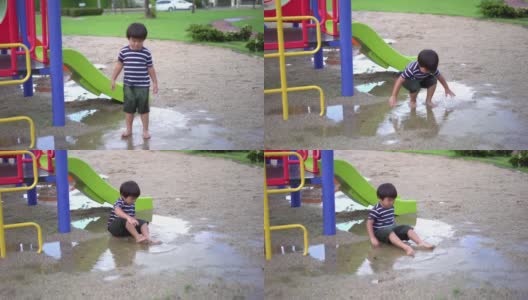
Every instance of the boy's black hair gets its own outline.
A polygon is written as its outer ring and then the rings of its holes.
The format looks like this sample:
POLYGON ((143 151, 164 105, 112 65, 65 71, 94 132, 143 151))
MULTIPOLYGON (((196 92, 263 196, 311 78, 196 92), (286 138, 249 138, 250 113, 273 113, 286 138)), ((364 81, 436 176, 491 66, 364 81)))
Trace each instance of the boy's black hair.
POLYGON ((126 35, 127 39, 134 38, 145 40, 147 36, 148 33, 146 27, 141 23, 131 23, 127 29, 126 35))
POLYGON ((425 49, 420 52, 418 56, 418 63, 420 67, 422 67, 426 68, 429 72, 433 73, 437 71, 439 60, 438 54, 433 50, 427 49, 425 49))
POLYGON ((138 184, 134 181, 127 181, 123 183, 122 183, 120 187, 120 194, 125 198, 129 197, 130 196, 135 198, 139 197, 140 193, 140 189, 138 184))
POLYGON ((394 185, 390 183, 384 183, 379 186, 377 190, 377 197, 380 199, 389 198, 393 198, 394 200, 397 196, 397 191, 394 185))

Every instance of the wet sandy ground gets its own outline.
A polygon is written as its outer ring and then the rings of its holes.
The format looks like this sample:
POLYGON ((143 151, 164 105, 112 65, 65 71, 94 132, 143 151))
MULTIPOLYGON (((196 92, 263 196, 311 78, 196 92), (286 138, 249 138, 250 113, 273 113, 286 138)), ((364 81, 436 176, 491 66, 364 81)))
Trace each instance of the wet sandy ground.
POLYGON ((418 214, 398 217, 397 222, 414 226, 419 235, 438 246, 434 251, 418 251, 415 258, 405 257, 402 252, 387 246, 375 250, 371 248, 365 226, 366 212, 358 209, 350 199, 337 195, 336 214, 338 226, 337 235, 330 237, 322 236, 322 214, 320 204, 305 204, 300 208, 290 208, 288 201, 276 196, 271 202, 271 224, 302 223, 310 231, 310 242, 309 257, 302 256, 302 234, 295 230, 272 233, 274 256, 265 266, 265 297, 274 298, 395 299, 526 299, 528 292, 525 283, 528 278, 528 257, 526 205, 528 174, 499 168, 488 164, 423 155, 358 150, 354 151, 336 151, 335 156, 351 163, 375 186, 385 182, 394 182, 401 197, 418 200, 418 214))
MULTIPOLYGON (((363 56, 355 56, 355 97, 341 97, 339 52, 329 50, 325 52, 326 66, 324 70, 314 70, 309 57, 293 57, 287 59, 288 82, 290 86, 317 84, 325 91, 328 111, 325 117, 319 117, 318 96, 312 92, 289 93, 290 119, 286 122, 282 120, 281 100, 278 94, 265 96, 265 145, 269 148, 280 148, 310 147, 340 149, 439 149, 468 149, 472 148, 493 149, 520 149, 528 147, 528 140, 524 132, 528 131, 528 107, 525 102, 528 87, 523 80, 527 77, 526 68, 520 67, 519 62, 527 59, 524 49, 528 44, 528 31, 525 27, 459 17, 367 12, 356 12, 354 18, 369 25, 383 37, 395 41, 392 46, 402 53, 415 56, 423 48, 435 49, 441 58, 439 67, 457 96, 453 101, 446 99, 440 84, 433 100, 440 106, 430 111, 424 108, 425 92, 420 93, 418 109, 413 113, 408 106, 408 95, 401 89, 398 107, 391 109, 387 104, 396 75, 395 71, 386 71, 377 67, 363 56)), ((277 60, 265 59, 265 88, 279 87, 278 65, 277 60)))
MULTIPOLYGON (((72 150, 69 154, 86 160, 98 171, 106 175, 113 186, 118 186, 124 180, 133 179, 139 182, 143 194, 153 196, 154 206, 151 228, 152 235, 164 243, 158 246, 137 246, 133 242, 111 238, 105 229, 109 209, 104 207, 72 211, 72 234, 57 234, 56 205, 40 201, 38 206, 28 207, 20 194, 3 194, 6 223, 34 220, 42 225, 45 241, 44 254, 35 254, 36 238, 31 228, 7 231, 8 257, 0 262, 0 298, 38 298, 44 295, 50 299, 92 298, 169 299, 200 299, 213 298, 236 299, 263 299, 263 260, 260 248, 262 235, 261 198, 261 168, 244 165, 221 159, 192 156, 174 152, 127 151, 126 155, 118 151, 90 152, 72 150)), ((72 201, 77 208, 85 205, 73 191, 72 201)), ((141 214, 143 218, 150 219, 149 214, 141 214)))
MULTIPOLYGON (((136 136, 126 141, 119 141, 120 134, 125 126, 120 104, 104 100, 89 100, 66 103, 67 126, 63 129, 51 128, 51 96, 49 92, 50 78, 37 79, 36 96, 25 99, 18 87, 2 87, 0 116, 28 115, 35 119, 38 134, 42 139, 41 144, 46 148, 46 140, 53 136, 59 137, 53 142, 58 149, 65 146, 71 149, 246 149, 261 148, 263 143, 263 96, 262 92, 263 72, 263 58, 238 53, 227 49, 168 41, 147 40, 145 44, 152 52, 159 82, 159 93, 151 99, 152 111, 150 125, 153 138, 144 142, 140 135, 141 126, 138 116, 135 122, 136 136)), ((65 36, 62 46, 77 49, 93 63, 103 68, 104 73, 110 76, 116 60, 116 53, 127 41, 123 38, 110 38, 65 36)), ((16 143, 27 144, 27 134, 23 125, 4 127, 0 133, 1 146, 6 147, 16 143), (15 139, 22 136, 21 142, 15 139)), ((66 95, 76 88, 66 83, 66 95)), ((90 98, 94 95, 81 95, 81 99, 90 98)))

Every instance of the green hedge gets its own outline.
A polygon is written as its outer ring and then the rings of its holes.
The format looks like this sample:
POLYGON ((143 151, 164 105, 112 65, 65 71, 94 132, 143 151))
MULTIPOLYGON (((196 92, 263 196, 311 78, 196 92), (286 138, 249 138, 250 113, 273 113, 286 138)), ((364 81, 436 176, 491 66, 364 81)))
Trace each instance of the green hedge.
POLYGON ((511 157, 510 162, 514 167, 528 167, 528 151, 526 150, 521 150, 523 151, 519 151, 511 157))
POLYGON ((494 18, 521 18, 528 17, 528 9, 519 8, 515 8, 505 4, 503 0, 482 0, 478 6, 482 14, 487 17, 494 18))
POLYGON ((95 8, 62 8, 61 11, 61 15, 66 16, 76 17, 81 16, 98 15, 102 15, 103 13, 103 9, 95 8))
POLYGON ((249 24, 243 27, 237 32, 223 32, 215 28, 209 24, 191 24, 186 30, 194 41, 199 41, 218 42, 241 41, 248 41, 251 36, 252 32, 252 28, 249 24))
POLYGON ((250 41, 246 44, 246 48, 253 52, 260 52, 264 51, 264 38, 263 33, 258 33, 256 37, 249 40, 250 41))

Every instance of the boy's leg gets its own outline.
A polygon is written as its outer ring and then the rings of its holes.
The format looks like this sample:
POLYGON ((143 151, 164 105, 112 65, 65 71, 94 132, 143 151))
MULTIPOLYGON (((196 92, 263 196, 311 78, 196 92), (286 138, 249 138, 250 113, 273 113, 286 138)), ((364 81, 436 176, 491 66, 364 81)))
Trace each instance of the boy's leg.
POLYGON ((129 137, 132 133, 132 129, 134 117, 134 114, 132 113, 125 113, 125 116, 126 130, 122 135, 123 138, 129 137))
POLYGON ((427 88, 426 105, 431 107, 433 108, 437 106, 437 105, 432 102, 432 98, 435 92, 437 84, 435 84, 427 88))
POLYGON ((149 105, 149 89, 150 88, 147 87, 143 88, 137 89, 138 103, 138 113, 140 114, 143 127, 143 137, 144 139, 148 139, 150 138, 149 129, 149 114, 150 110, 149 105))
POLYGON ((148 139, 151 137, 149 133, 149 113, 143 113, 145 114, 141 114, 141 119, 143 126, 143 137, 144 139, 148 139))
POLYGON ((127 230, 135 239, 137 243, 139 243, 145 241, 147 238, 138 232, 135 226, 128 222, 126 222, 125 226, 127 230))
POLYGON ((398 236, 393 232, 391 232, 389 236, 390 243, 402 249, 406 252, 406 254, 410 256, 414 256, 414 250, 408 245, 402 242, 398 236))
POLYGON ((410 93, 410 107, 414 109, 417 106, 416 103, 418 92, 413 92, 415 93, 410 93))
POLYGON ((123 138, 129 137, 132 133, 132 127, 137 104, 136 105, 136 101, 135 88, 125 85, 124 88, 124 97, 123 110, 125 114, 126 131, 122 135, 123 138))
POLYGON ((407 232, 408 237, 413 241, 419 246, 426 249, 433 249, 434 247, 434 245, 432 245, 422 240, 416 233, 413 229, 412 229, 407 232))

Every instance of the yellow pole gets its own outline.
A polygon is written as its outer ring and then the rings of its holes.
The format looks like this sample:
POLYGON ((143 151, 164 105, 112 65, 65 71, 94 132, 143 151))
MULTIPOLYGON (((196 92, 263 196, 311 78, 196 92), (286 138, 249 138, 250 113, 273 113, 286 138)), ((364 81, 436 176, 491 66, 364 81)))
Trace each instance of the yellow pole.
POLYGON ((266 163, 264 159, 264 227, 265 249, 265 254, 266 260, 270 260, 272 255, 271 250, 271 237, 269 215, 269 204, 268 199, 267 182, 266 167, 266 163))
POLYGON ((1 194, 0 192, 0 257, 3 258, 6 256, 6 252, 5 235, 4 223, 3 216, 3 206, 1 194))
POLYGON ((6 44, 0 44, 0 49, 9 48, 13 48, 20 47, 24 49, 25 55, 26 71, 26 75, 25 77, 21 79, 11 80, 4 80, 0 81, 0 86, 4 85, 17 84, 23 83, 27 81, 30 78, 31 74, 31 61, 29 49, 24 44, 20 43, 10 43, 6 44))
POLYGON ((288 110, 288 98, 287 87, 288 89, 286 74, 285 50, 284 39, 284 32, 282 14, 282 5, 281 0, 275 0, 276 15, 277 21, 277 37, 278 43, 279 61, 279 65, 280 75, 282 100, 283 112, 283 120, 288 120, 289 111, 288 110))

